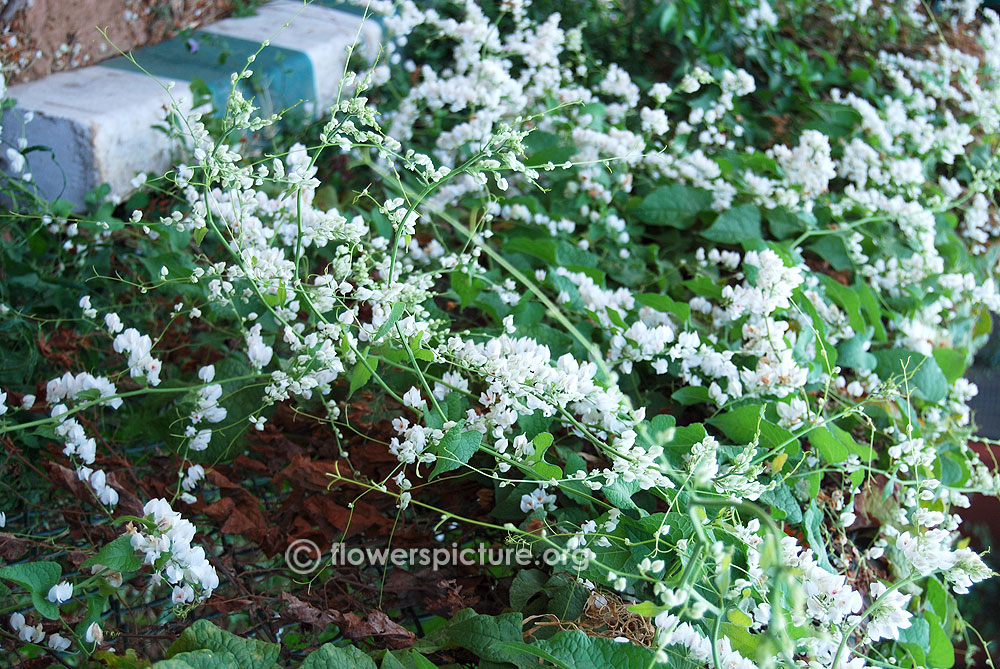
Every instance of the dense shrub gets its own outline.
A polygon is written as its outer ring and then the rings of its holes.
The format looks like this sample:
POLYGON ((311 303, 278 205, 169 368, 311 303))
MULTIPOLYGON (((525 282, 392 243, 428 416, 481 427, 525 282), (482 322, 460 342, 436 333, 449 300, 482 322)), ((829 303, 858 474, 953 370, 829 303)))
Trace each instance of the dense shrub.
MULTIPOLYGON (((77 663, 104 647, 130 648, 129 635, 221 611, 240 638, 199 619, 168 649, 175 666, 273 666, 342 634, 305 660, 335 667, 483 661, 483 666, 911 666, 951 667, 958 640, 971 650, 978 638, 958 613, 956 600, 992 573, 960 537, 958 511, 974 493, 998 495, 1000 476, 968 446, 975 429, 967 403, 977 391, 963 376, 1000 306, 996 282, 1000 19, 970 3, 929 11, 919 2, 582 3, 571 6, 502 2, 373 3, 387 31, 381 59, 346 75, 341 98, 319 126, 260 117, 244 88, 253 62, 235 76, 229 105, 214 116, 172 114, 171 126, 187 147, 183 161, 117 210, 97 193, 86 216, 32 196, 30 182, 12 180, 20 210, 5 217, 0 436, 5 445, 6 554, 12 653, 30 656, 45 644, 77 663), (351 618, 273 573, 290 541, 307 536, 366 545, 398 525, 409 540, 422 531, 429 547, 503 542, 560 559, 536 566, 473 569, 506 599, 468 608, 424 604, 410 632, 405 605, 351 618), (319 520, 284 527, 262 512, 303 505, 299 478, 319 477, 332 491, 309 498, 315 511, 343 494, 361 501, 319 520), (235 546, 262 550, 267 568, 247 575, 235 546), (235 613, 234 600, 263 608, 264 623, 235 613), (478 490, 478 501, 454 498, 458 491, 478 490), (356 513, 371 530, 351 531, 356 513), (121 608, 143 610, 123 622, 121 608)), ((393 575, 360 571, 375 592, 393 575)), ((379 604, 354 592, 358 611, 379 604)))

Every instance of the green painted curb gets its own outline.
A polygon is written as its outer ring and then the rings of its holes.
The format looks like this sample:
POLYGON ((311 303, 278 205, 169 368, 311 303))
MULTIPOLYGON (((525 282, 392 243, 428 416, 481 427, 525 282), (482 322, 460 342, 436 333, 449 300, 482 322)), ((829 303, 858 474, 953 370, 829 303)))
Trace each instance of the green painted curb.
MULTIPOLYGON (((191 82, 202 81, 208 87, 215 109, 224 109, 231 87, 231 75, 245 66, 247 58, 260 48, 260 43, 204 31, 195 31, 188 37, 179 37, 133 51, 132 55, 140 65, 157 78, 191 82)), ((249 68, 254 72, 249 81, 240 82, 245 97, 252 97, 264 116, 316 99, 312 62, 306 54, 288 48, 269 46, 259 53, 249 68)), ((107 67, 137 72, 137 68, 124 55, 101 63, 97 67, 107 67)))
MULTIPOLYGON (((365 7, 341 0, 313 0, 312 4, 328 8, 333 9, 360 17, 364 17, 367 10, 365 7)), ((369 11, 367 20, 375 22, 384 32, 385 27, 383 17, 379 14, 369 11)))

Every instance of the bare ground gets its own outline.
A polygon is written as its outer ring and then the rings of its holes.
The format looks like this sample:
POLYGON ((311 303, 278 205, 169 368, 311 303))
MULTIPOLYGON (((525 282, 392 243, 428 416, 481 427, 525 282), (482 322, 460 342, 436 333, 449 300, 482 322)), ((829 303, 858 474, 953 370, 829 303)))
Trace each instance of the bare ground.
POLYGON ((54 72, 70 70, 94 64, 119 54, 115 47, 124 51, 168 39, 182 32, 208 24, 236 11, 245 11, 249 7, 259 4, 259 0, 0 0, 0 61, 3 67, 3 74, 8 83, 18 83, 40 78, 54 72))

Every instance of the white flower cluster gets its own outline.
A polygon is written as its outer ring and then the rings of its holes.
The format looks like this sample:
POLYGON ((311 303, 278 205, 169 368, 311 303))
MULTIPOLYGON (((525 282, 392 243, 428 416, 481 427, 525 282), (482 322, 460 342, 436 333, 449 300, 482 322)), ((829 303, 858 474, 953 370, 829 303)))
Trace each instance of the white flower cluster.
POLYGON ((208 598, 219 585, 219 578, 201 546, 192 546, 196 531, 195 526, 172 509, 168 501, 162 498, 148 501, 143 508, 144 515, 151 523, 152 527, 147 530, 143 527, 131 527, 131 540, 132 548, 142 553, 144 564, 155 565, 158 570, 153 579, 154 586, 164 579, 173 587, 171 598, 174 604, 185 604, 208 598), (161 559, 164 555, 167 559, 164 564, 161 559))
POLYGON ((20 640, 28 643, 41 644, 44 640, 49 648, 55 651, 64 651, 69 649, 72 644, 71 640, 57 633, 46 635, 41 624, 33 625, 27 624, 25 617, 22 613, 17 612, 10 615, 9 623, 12 630, 20 640))
POLYGON ((93 437, 88 437, 82 425, 76 420, 63 400, 72 402, 81 399, 88 399, 96 404, 118 409, 122 404, 114 384, 104 377, 96 377, 84 372, 74 376, 67 372, 62 377, 50 380, 46 387, 46 402, 51 405, 50 416, 59 420, 54 432, 64 441, 63 453, 74 461, 78 479, 88 485, 102 505, 112 507, 118 504, 119 492, 108 483, 107 476, 103 470, 90 467, 95 461, 97 444, 93 437))
MULTIPOLYGON (((683 647, 691 659, 702 665, 714 663, 715 652, 717 653, 719 666, 735 669, 757 669, 758 665, 743 656, 733 648, 730 639, 724 636, 716 642, 714 649, 711 639, 690 623, 682 621, 676 616, 666 611, 657 615, 654 620, 658 631, 658 642, 664 646, 678 645, 683 647)), ((663 653, 661 661, 668 662, 668 656, 663 653)))
MULTIPOLYGON (((756 81, 745 70, 695 67, 674 82, 640 87, 623 64, 588 65, 577 30, 564 30, 559 14, 537 23, 527 19, 527 2, 503 3, 504 20, 496 21, 471 0, 446 13, 407 0, 375 3, 393 40, 386 55, 412 76, 383 133, 375 106, 363 95, 384 70, 356 82, 356 96, 338 102, 322 132, 324 147, 355 153, 392 183, 385 194, 365 189, 369 220, 326 205, 313 153, 297 143, 282 157, 249 165, 237 146, 213 139, 196 115, 188 119, 193 162, 176 170, 187 207, 151 226, 218 232, 228 259, 201 264, 189 277, 219 314, 234 314, 250 374, 265 387, 265 403, 314 402, 334 424, 341 414, 331 395, 340 382, 353 392, 371 378, 392 396, 390 452, 400 464, 392 474, 403 510, 411 501, 411 475, 438 460, 440 444, 456 426, 481 433, 500 486, 516 483, 500 475, 543 465, 525 419, 543 418, 550 434, 585 445, 586 462, 564 478, 595 491, 647 490, 674 502, 677 486, 734 503, 755 501, 782 485, 804 499, 808 472, 782 473, 784 458, 761 443, 776 424, 811 442, 800 463, 820 470, 821 450, 811 438, 855 418, 900 488, 898 507, 863 557, 899 556, 896 575, 940 573, 957 594, 991 574, 974 551, 953 548, 959 522, 950 509, 969 503, 963 491, 929 483, 943 438, 970 434, 972 383, 950 380, 937 401, 907 400, 909 432, 874 425, 864 408, 869 399, 899 399, 877 355, 896 347, 936 362, 935 352, 973 350, 949 325, 980 319, 979 305, 1000 313, 1000 294, 992 277, 952 267, 948 248, 965 243, 981 257, 999 234, 990 166, 954 168, 983 131, 1000 129, 1000 97, 981 67, 1000 68, 996 54, 974 58, 942 44, 923 59, 881 53, 875 64, 897 94, 870 100, 862 90, 836 91, 823 103, 857 115, 860 123, 838 135, 807 128, 765 149, 751 145, 743 121, 756 81), (734 444, 704 430, 678 455, 665 448, 674 433, 646 435, 646 380, 657 412, 669 401, 709 416, 760 404, 759 433, 734 444), (513 266, 536 281, 546 303, 542 312, 484 248, 511 228, 527 230, 513 266), (401 61, 408 33, 427 28, 452 54, 447 69, 401 61), (478 197, 468 249, 452 251, 442 230, 451 206, 478 197), (664 245, 681 249, 688 235, 743 249, 685 247, 639 279, 632 278, 655 250, 653 227, 666 230, 664 245), (570 150, 561 164, 525 165, 525 127, 570 150), (572 345, 547 344, 534 320, 557 310, 574 326, 572 345), (661 184, 676 188, 668 206, 633 205, 661 184), (729 240, 705 229, 737 221, 748 231, 729 240), (464 322, 469 299, 496 328, 464 322), (463 420, 444 420, 439 404, 465 403, 463 420), (390 386, 379 373, 387 368, 421 378, 390 386), (547 210, 534 187, 572 204, 547 210), (766 222, 777 241, 765 242, 753 230, 766 222), (905 304, 886 318, 876 313, 884 302, 905 304)), ((782 539, 782 563, 799 574, 805 605, 788 613, 803 633, 796 650, 823 667, 832 664, 851 626, 865 624, 864 644, 895 638, 911 624, 911 597, 890 584, 851 587, 847 528, 857 520, 853 501, 863 485, 856 482, 833 494, 830 528, 848 549, 802 549, 792 536, 782 539)), ((182 606, 209 596, 220 582, 203 549, 192 545, 195 527, 160 498, 145 505, 153 528, 134 528, 131 543, 173 588, 172 601, 182 606)), ((66 455, 79 462, 78 474, 108 507, 119 499, 103 471, 91 469, 97 445, 62 402, 122 405, 108 378, 68 373, 48 383, 47 396, 66 455)), ((746 571, 725 591, 761 631, 770 624, 771 565, 764 565, 760 522, 741 524, 728 512, 705 522, 745 542, 746 571)), ((697 606, 689 623, 666 610, 655 618, 662 646, 679 646, 697 663, 753 668, 725 636, 714 644, 702 630, 697 606)), ((228 418, 213 365, 202 367, 184 434, 191 451, 209 448, 213 426, 228 418)), ((134 378, 156 387, 162 371, 151 339, 109 312, 103 322, 134 378)), ((618 510, 569 522, 568 550, 623 545, 618 510)), ((762 48, 783 19, 768 2, 735 4, 747 49, 762 48)), ((521 512, 557 517, 561 482, 545 474, 519 490, 521 512)), ((270 123, 238 94, 227 108, 226 129, 258 129, 270 123)), ((965 448, 970 488, 1000 491, 1000 478, 965 448)), ((180 499, 190 503, 206 469, 185 460, 178 475, 180 499)), ((877 467, 854 452, 829 465, 846 478, 877 467)), ((1000 22, 989 13, 979 36, 984 44, 1000 45, 1000 22)), ((656 554, 639 563, 640 573, 660 577, 666 558, 656 554)), ((652 591, 672 609, 688 600, 657 582, 652 591)), ((706 547, 716 568, 731 559, 720 541, 706 547)), ((626 592, 629 579, 612 570, 607 583, 626 592)), ((87 295, 78 302, 86 320, 99 316, 87 295)), ((859 1, 836 18, 867 16, 859 1)), ((49 598, 61 602, 73 594, 60 583, 49 598)), ((864 667, 849 651, 840 666, 864 667)), ((671 529, 664 526, 653 535, 658 548, 671 529)), ((690 558, 685 537, 672 547, 690 558)), ((259 411, 249 422, 263 430, 259 411)))
POLYGON ((138 379, 144 379, 153 386, 159 385, 162 365, 158 359, 152 356, 153 343, 148 335, 142 335, 134 328, 127 328, 115 337, 112 345, 116 353, 128 353, 128 365, 131 376, 138 379))
POLYGON ((206 384, 197 392, 196 401, 196 407, 189 416, 190 424, 185 429, 184 435, 189 438, 188 447, 193 451, 203 451, 207 449, 210 443, 213 433, 211 429, 197 427, 201 422, 212 423, 218 423, 224 420, 228 414, 227 408, 219 405, 223 390, 221 385, 212 383, 215 377, 215 369, 213 365, 208 365, 199 369, 198 378, 206 384))

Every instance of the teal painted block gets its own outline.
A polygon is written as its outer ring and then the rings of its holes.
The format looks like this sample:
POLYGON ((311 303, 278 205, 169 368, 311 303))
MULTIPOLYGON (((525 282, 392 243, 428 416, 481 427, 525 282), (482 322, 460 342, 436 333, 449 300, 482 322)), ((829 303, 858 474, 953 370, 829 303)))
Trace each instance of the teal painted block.
MULTIPOLYGON (((261 48, 259 43, 202 31, 195 31, 189 38, 179 37, 133 51, 132 55, 139 64, 157 78, 184 81, 201 80, 208 86, 216 109, 223 110, 232 87, 231 75, 245 67, 247 58, 261 48)), ((312 61, 305 54, 288 48, 269 46, 259 53, 250 68, 253 72, 253 77, 240 83, 244 98, 253 98, 262 115, 268 115, 316 99, 312 61)), ((98 66, 137 71, 135 65, 123 56, 103 62, 98 66)))
POLYGON ((313 4, 337 10, 360 17, 364 17, 367 11, 368 16, 367 20, 375 22, 384 32, 384 21, 381 15, 371 11, 365 7, 341 0, 314 0, 313 4))

